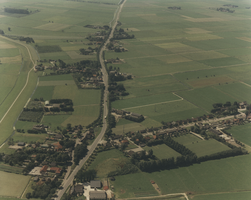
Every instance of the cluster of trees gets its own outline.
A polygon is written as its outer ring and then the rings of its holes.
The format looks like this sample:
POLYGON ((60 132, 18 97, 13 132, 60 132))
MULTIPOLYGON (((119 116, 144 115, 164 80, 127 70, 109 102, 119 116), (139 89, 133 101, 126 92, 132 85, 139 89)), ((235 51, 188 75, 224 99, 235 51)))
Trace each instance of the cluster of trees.
POLYGON ((139 167, 139 168, 141 171, 148 172, 152 172, 161 170, 172 169, 179 167, 189 166, 190 165, 197 162, 197 157, 196 155, 190 156, 178 156, 175 161, 174 157, 166 159, 156 160, 145 161, 141 161, 135 164, 139 167))
POLYGON ((143 121, 145 120, 143 119, 145 119, 143 115, 142 115, 138 117, 134 117, 130 115, 126 115, 125 118, 125 119, 139 123, 143 121))
POLYGON ((48 102, 50 102, 50 104, 63 104, 73 106, 73 101, 70 99, 52 99, 48 102))
POLYGON ((28 37, 19 37, 19 40, 22 41, 26 41, 26 43, 35 43, 33 39, 34 38, 28 37))
POLYGON ((35 134, 44 133, 48 133, 43 129, 39 130, 29 129, 26 131, 31 134, 35 134))
POLYGON ((123 28, 120 28, 118 31, 116 27, 114 34, 112 39, 111 37, 111 41, 115 40, 128 39, 132 39, 136 37, 134 35, 130 35, 126 32, 125 32, 123 28))
POLYGON ((177 10, 181 10, 181 7, 177 7, 175 6, 173 7, 168 7, 168 9, 177 10))
POLYGON ((32 193, 27 193, 26 196, 27 199, 34 198, 39 198, 47 200, 51 200, 56 191, 57 188, 61 185, 61 181, 59 181, 56 179, 52 180, 48 179, 43 183, 45 184, 39 185, 33 185, 32 188, 33 189, 32 193))
POLYGON ((224 8, 221 7, 216 9, 218 11, 225 12, 234 13, 235 11, 236 10, 231 10, 228 8, 224 8))
POLYGON ((79 144, 75 147, 74 156, 74 162, 77 166, 78 165, 80 160, 86 155, 88 151, 87 146, 84 142, 83 144, 79 144))
POLYGON ((86 182, 90 182, 88 181, 94 180, 95 176, 96 178, 97 171, 93 169, 91 169, 87 171, 79 170, 75 177, 77 182, 82 182, 80 183, 86 182))
POLYGON ((102 26, 104 27, 93 25, 86 25, 83 27, 96 29, 99 28, 97 29, 102 29, 109 30, 110 27, 107 25, 102 26))
POLYGON ((53 150, 47 150, 39 148, 33 148, 31 149, 24 149, 18 152, 12 153, 14 154, 5 155, 3 158, 4 163, 8 164, 12 166, 22 166, 24 161, 26 160, 30 160, 29 164, 23 169, 23 173, 28 173, 36 166, 37 166, 46 160, 48 162, 54 162, 54 161, 58 164, 63 165, 67 164, 67 162, 71 160, 71 159, 67 152, 57 152, 53 150), (36 157, 31 159, 31 155, 36 155, 36 157))
POLYGON ((122 75, 120 74, 110 73, 109 75, 109 79, 113 82, 119 81, 123 81, 127 79, 122 75))
POLYGON ((217 114, 230 115, 234 115, 238 114, 238 103, 236 102, 235 101, 233 105, 232 106, 231 102, 226 102, 225 104, 219 103, 217 103, 213 104, 213 110, 212 108, 211 113, 217 114))
POLYGON ((239 5, 226 4, 222 5, 225 6, 234 8, 237 8, 238 6, 239 5))
POLYGON ((97 50, 97 49, 98 48, 94 49, 90 47, 89 46, 87 50, 83 48, 79 49, 79 51, 80 51, 82 55, 88 55, 92 53, 97 50))
POLYGON ((116 82, 112 82, 111 85, 110 83, 108 89, 110 93, 109 94, 109 99, 110 101, 114 101, 119 99, 119 96, 125 96, 129 95, 128 91, 127 93, 126 90, 123 84, 119 83, 121 84, 117 84, 116 82))
POLYGON ((23 9, 9 8, 4 8, 4 12, 12 13, 23 14, 29 14, 31 13, 27 10, 29 9, 23 9))

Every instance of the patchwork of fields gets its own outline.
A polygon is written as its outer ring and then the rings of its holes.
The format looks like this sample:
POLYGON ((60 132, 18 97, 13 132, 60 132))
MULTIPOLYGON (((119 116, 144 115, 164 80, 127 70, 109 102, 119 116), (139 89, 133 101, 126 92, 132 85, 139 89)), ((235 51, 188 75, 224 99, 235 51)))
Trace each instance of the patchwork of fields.
POLYGON ((112 64, 115 67, 119 67, 121 72, 130 73, 134 78, 123 83, 129 95, 118 101, 112 102, 112 107, 138 113, 157 122, 179 120, 195 117, 210 113, 213 103, 224 103, 228 101, 232 102, 251 101, 251 81, 250 83, 251 63, 249 57, 251 57, 251 51, 249 18, 251 14, 245 7, 251 3, 246 0, 238 3, 238 8, 236 8, 234 13, 218 12, 214 7, 221 7, 222 2, 216 0, 208 2, 204 1, 196 2, 190 1, 186 2, 164 1, 153 2, 151 1, 137 1, 127 0, 120 19, 122 23, 121 27, 129 33, 135 35, 135 39, 125 40, 121 40, 120 44, 128 50, 127 52, 118 53, 111 51, 107 51, 105 55, 107 59, 118 57, 126 62, 119 65, 112 64), (173 6, 181 6, 180 10, 167 9, 173 6), (180 96, 176 99, 167 98, 174 94, 180 96), (145 8, 142 10, 137 9, 137 6, 145 8))
MULTIPOLYGON (((45 115, 43 118, 42 123, 51 126, 52 130, 56 129, 58 127, 66 127, 67 124, 70 123, 74 126, 80 124, 85 126, 88 125, 98 118, 100 110, 100 102, 101 94, 100 90, 79 90, 75 84, 70 73, 65 75, 49 76, 40 77, 40 81, 35 93, 32 97, 32 99, 37 98, 43 98, 44 100, 57 99, 72 99, 74 107, 73 105, 74 111, 71 115, 67 114, 56 115, 45 115)), ((16 124, 16 128, 23 129, 27 129, 32 127, 35 124, 31 122, 20 122, 20 121, 16 124)), ((18 135, 15 135, 14 138, 18 139, 18 135)), ((28 139, 31 141, 37 137, 33 138, 28 139)))

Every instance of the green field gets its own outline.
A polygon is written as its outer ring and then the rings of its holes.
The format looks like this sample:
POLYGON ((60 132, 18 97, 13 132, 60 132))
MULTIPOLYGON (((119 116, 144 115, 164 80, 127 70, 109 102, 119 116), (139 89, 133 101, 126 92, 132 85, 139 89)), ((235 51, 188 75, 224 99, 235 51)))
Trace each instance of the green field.
POLYGON ((97 177, 102 178, 103 178, 107 177, 108 173, 113 171, 121 169, 121 165, 122 167, 125 163, 129 162, 129 159, 125 157, 121 151, 114 149, 112 150, 104 151, 97 154, 96 158, 95 159, 91 164, 89 167, 89 169, 93 169, 97 170, 97 177))
POLYGON ((160 189, 162 194, 192 192, 193 195, 198 194, 221 193, 227 192, 250 191, 251 177, 249 166, 251 163, 250 155, 244 155, 246 156, 241 156, 212 161, 209 161, 187 167, 150 173, 142 173, 120 176, 116 177, 116 181, 114 182, 115 192, 118 198, 132 197, 137 195, 133 193, 141 191, 146 196, 151 195, 152 188, 151 190, 150 179, 156 182, 160 189))
POLYGON ((164 144, 160 144, 162 145, 158 145, 150 147, 144 147, 143 149, 147 151, 151 149, 153 150, 153 154, 159 159, 166 159, 174 157, 175 158, 182 155, 180 155, 180 154, 172 149, 166 145, 164 144))
POLYGON ((243 143, 248 145, 251 146, 251 137, 250 132, 251 124, 249 123, 250 124, 246 124, 242 126, 236 126, 230 127, 232 128, 226 131, 230 133, 231 133, 234 138, 242 142, 243 143))
MULTIPOLYGON (((44 142, 46 137, 47 137, 47 134, 34 134, 24 133, 20 133, 16 132, 12 138, 14 139, 14 141, 26 142, 27 143, 34 142, 38 142, 42 143, 44 142)), ((32 129, 32 127, 29 128, 32 129)))
MULTIPOLYGON (((98 118, 100 109, 100 102, 101 94, 100 90, 88 90, 78 89, 76 85, 59 85, 55 82, 60 82, 60 81, 69 79, 72 77, 69 75, 65 75, 61 77, 59 76, 54 76, 60 79, 54 81, 56 86, 39 86, 33 97, 39 98, 42 97, 46 100, 55 99, 71 99, 73 102, 74 113, 65 115, 64 114, 44 116, 42 123, 49 125, 53 130, 57 128, 57 126, 62 127, 66 127, 67 124, 70 123, 73 125, 78 125, 80 124, 85 126, 88 125, 98 118)), ((45 77, 45 81, 49 81, 52 80, 50 76, 48 76, 49 78, 45 77)))
POLYGON ((251 198, 251 192, 249 191, 245 191, 241 192, 229 193, 215 194, 201 195, 197 195, 193 197, 193 200, 212 200, 210 199, 217 200, 221 200, 225 199, 230 200, 237 200, 235 199, 242 200, 247 200, 251 198))
POLYGON ((0 192, 2 196, 19 197, 21 197, 20 196, 24 190, 30 179, 30 176, 27 176, 10 173, 0 171, 0 192))
POLYGON ((116 176, 116 180, 113 182, 111 182, 114 187, 115 191, 114 189, 117 198, 135 197, 150 196, 157 196, 158 194, 157 192, 151 184, 149 179, 147 175, 143 173, 138 173, 134 174, 130 174, 121 176, 116 176))
POLYGON ((202 140, 199 138, 191 134, 187 134, 176 138, 174 138, 174 140, 181 144, 185 146, 197 155, 197 157, 199 157, 212 154, 223 151, 230 150, 230 148, 223 144, 213 139, 206 140, 202 140))

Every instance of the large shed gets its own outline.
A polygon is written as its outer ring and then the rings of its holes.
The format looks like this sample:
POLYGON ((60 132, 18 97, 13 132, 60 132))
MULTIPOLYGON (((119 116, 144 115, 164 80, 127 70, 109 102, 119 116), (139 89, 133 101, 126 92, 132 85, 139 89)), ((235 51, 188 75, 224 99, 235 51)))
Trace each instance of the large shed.
POLYGON ((89 194, 90 200, 106 200, 107 196, 106 197, 106 192, 104 191, 90 191, 89 194))
POLYGON ((90 184, 91 188, 101 188, 101 181, 97 180, 92 180, 91 182, 90 180, 90 184))

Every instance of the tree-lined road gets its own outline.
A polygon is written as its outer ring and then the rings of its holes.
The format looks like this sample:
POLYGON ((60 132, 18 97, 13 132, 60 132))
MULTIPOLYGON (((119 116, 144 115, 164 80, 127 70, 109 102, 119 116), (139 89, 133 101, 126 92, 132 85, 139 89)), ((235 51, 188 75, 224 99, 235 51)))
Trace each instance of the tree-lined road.
POLYGON ((99 58, 101 66, 101 71, 103 75, 103 80, 105 88, 104 93, 103 121, 103 125, 102 129, 100 133, 92 144, 93 145, 88 146, 88 150, 89 150, 87 154, 79 163, 72 172, 69 177, 66 178, 63 183, 63 189, 58 191, 56 200, 60 200, 61 198, 68 188, 72 183, 76 174, 82 167, 91 155, 97 146, 98 144, 102 139, 104 135, 107 128, 106 116, 108 115, 108 107, 107 103, 109 91, 108 93, 108 76, 105 65, 103 57, 103 53, 105 50, 106 46, 110 41, 110 40, 113 36, 114 31, 117 25, 120 13, 126 0, 124 0, 122 4, 120 4, 117 13, 116 11, 116 16, 114 26, 113 24, 112 29, 108 38, 101 49, 99 54, 99 58))

